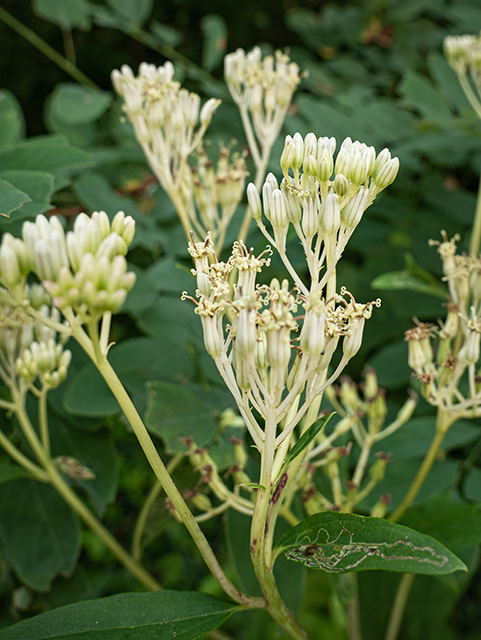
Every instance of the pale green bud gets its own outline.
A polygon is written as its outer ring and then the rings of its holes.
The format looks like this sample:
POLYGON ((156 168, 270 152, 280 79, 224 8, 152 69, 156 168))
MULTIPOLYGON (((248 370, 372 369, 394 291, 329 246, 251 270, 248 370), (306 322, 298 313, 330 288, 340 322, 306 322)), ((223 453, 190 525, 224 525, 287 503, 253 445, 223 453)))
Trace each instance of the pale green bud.
POLYGON ((375 160, 371 173, 373 180, 375 180, 380 171, 391 159, 391 154, 389 149, 385 148, 378 154, 375 160))
POLYGON ((333 188, 335 193, 340 197, 342 197, 348 193, 350 185, 349 181, 345 175, 339 172, 335 177, 333 184, 333 188))
POLYGON ((395 179, 397 175, 399 168, 399 158, 393 158, 381 168, 374 181, 378 189, 382 190, 391 184, 395 179))
POLYGON ((330 193, 327 197, 323 208, 322 225, 327 235, 332 236, 336 234, 340 227, 341 220, 339 198, 336 194, 330 193))
POLYGON ((248 202, 252 216, 256 221, 261 219, 262 215, 262 209, 260 197, 257 189, 254 183, 250 183, 247 187, 247 194, 248 202))
POLYGON ((318 202, 316 198, 308 197, 310 198, 303 198, 302 217, 302 230, 307 239, 312 239, 319 229, 320 219, 319 221, 318 202))
POLYGON ((303 163, 304 155, 304 142, 300 133, 296 132, 293 138, 293 140, 295 147, 295 154, 294 159, 292 165, 294 169, 299 170, 303 163))
POLYGON ((271 223, 274 229, 282 229, 288 225, 288 221, 287 217, 286 210, 285 198, 283 193, 280 189, 276 189, 272 192, 271 199, 271 223))
POLYGON ((468 330, 462 347, 458 354, 458 361, 459 361, 467 365, 476 364, 479 359, 480 351, 480 342, 481 334, 473 330, 468 330))
POLYGON ((248 359, 255 353, 257 339, 256 330, 256 309, 246 307, 241 309, 238 315, 237 329, 235 346, 237 362, 241 358, 248 359))
POLYGON ((346 358, 350 359, 356 355, 360 348, 362 344, 363 331, 366 318, 362 317, 356 320, 358 321, 349 329, 348 335, 344 337, 343 344, 343 353, 346 358))
POLYGON ((302 215, 302 207, 299 198, 291 191, 286 189, 284 192, 285 195, 286 211, 287 218, 289 222, 295 225, 299 223, 301 219, 302 215))
POLYGON ((42 238, 37 241, 35 249, 36 273, 41 281, 46 280, 52 281, 55 279, 54 272, 51 261, 51 251, 48 242, 42 238))
POLYGON ((327 182, 330 178, 332 174, 333 168, 333 160, 332 156, 327 149, 323 149, 322 155, 319 160, 317 175, 320 182, 327 182))
POLYGON ((210 98, 204 105, 201 110, 200 115, 200 124, 204 127, 208 127, 213 116, 221 102, 222 101, 215 98, 210 98))
POLYGON ((349 228, 354 229, 359 223, 365 210, 369 194, 369 190, 362 186, 348 202, 342 211, 342 222, 349 228))

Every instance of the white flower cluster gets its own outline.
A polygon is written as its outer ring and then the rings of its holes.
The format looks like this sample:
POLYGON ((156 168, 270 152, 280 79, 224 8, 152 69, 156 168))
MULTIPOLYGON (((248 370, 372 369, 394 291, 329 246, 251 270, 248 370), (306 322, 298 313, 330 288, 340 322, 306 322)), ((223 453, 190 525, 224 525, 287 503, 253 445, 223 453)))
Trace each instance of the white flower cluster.
POLYGON ((430 245, 437 245, 442 260, 444 279, 448 286, 450 302, 447 306, 447 314, 444 322, 437 326, 416 321, 416 326, 406 332, 405 339, 408 343, 409 351, 409 364, 423 385, 423 394, 432 404, 455 410, 471 412, 473 416, 478 415, 481 404, 481 369, 477 369, 481 353, 481 257, 476 259, 465 254, 457 254, 456 242, 460 237, 456 235, 450 241, 443 230, 443 242, 430 241, 430 245), (458 387, 462 377, 467 372, 468 388, 462 392, 458 387), (433 350, 432 341, 434 337, 438 338, 437 348, 433 350))
POLYGON ((9 234, 4 234, 0 248, 0 280, 17 300, 23 300, 26 277, 32 272, 36 274, 53 300, 54 305, 60 309, 71 308, 76 313, 97 315, 118 310, 135 283, 135 274, 127 271, 126 253, 135 233, 135 221, 119 211, 111 222, 105 212, 95 212, 90 219, 85 213, 77 216, 73 229, 66 234, 59 219, 53 216, 49 219, 42 215, 37 216, 35 222, 25 222, 22 228, 22 239, 15 238, 9 234))
POLYGON ((174 184, 182 180, 187 167, 188 156, 200 145, 205 132, 220 101, 216 99, 209 99, 200 110, 200 97, 196 94, 183 89, 179 83, 173 80, 174 68, 171 62, 166 62, 163 66, 157 67, 151 64, 142 63, 139 68, 139 73, 137 77, 127 64, 112 72, 112 83, 117 92, 125 101, 124 109, 134 128, 136 136, 142 147, 152 168, 165 190, 169 193, 174 184))
MULTIPOLYGON (((38 312, 39 319, 35 320, 24 312, 22 308, 12 306, 7 303, 0 305, 0 368, 4 381, 12 380, 16 375, 30 385, 38 379, 43 387, 55 388, 65 380, 71 357, 71 351, 63 349, 61 337, 60 342, 57 332, 42 322, 42 318, 57 323, 61 320, 58 309, 48 307, 49 298, 41 285, 31 285, 26 287, 25 295, 27 300, 38 312)), ((3 296, 6 300, 8 294, 2 289, 3 296)))
MULTIPOLYGON (((232 96, 240 110, 243 120, 250 114, 256 135, 262 147, 270 148, 278 136, 285 116, 293 95, 301 79, 301 75, 298 65, 290 60, 288 56, 279 51, 273 56, 267 56, 263 58, 260 47, 256 47, 248 53, 240 48, 225 57, 224 72, 225 78, 232 96)), ((254 147, 250 143, 251 151, 255 155, 254 147)))
POLYGON ((328 293, 328 298, 335 292, 335 267, 364 212, 372 203, 377 194, 393 182, 398 172, 399 160, 391 157, 389 150, 385 149, 377 155, 374 148, 348 138, 344 140, 335 160, 336 139, 326 137, 317 139, 311 132, 304 139, 297 133, 292 137, 287 135, 281 159, 281 166, 284 178, 280 185, 273 174, 268 175, 262 191, 263 211, 273 230, 273 238, 267 231, 262 221, 261 199, 254 185, 249 183, 247 192, 252 215, 267 239, 275 245, 300 291, 307 296, 310 292, 293 270, 285 255, 288 228, 292 224, 304 248, 314 290, 321 291, 330 280, 332 285, 328 293), (319 276, 326 262, 327 268, 322 277, 319 276))
POLYGON ((311 293, 308 298, 290 289, 286 279, 281 283, 275 279, 268 285, 256 286, 256 276, 270 261, 262 256, 256 257, 241 243, 235 243, 231 257, 226 263, 217 261, 209 236, 203 243, 190 242, 189 251, 196 264, 197 289, 196 312, 201 318, 206 348, 235 399, 248 428, 258 448, 263 449, 264 433, 254 416, 254 409, 266 420, 269 415, 278 426, 285 420, 284 427, 275 440, 276 448, 286 439, 305 414, 310 405, 339 375, 349 360, 360 348, 365 320, 370 317, 373 303, 359 304, 342 288, 340 296, 327 302, 318 294, 311 293), (328 367, 341 337, 343 338, 343 355, 334 373, 326 380, 328 367), (228 278, 233 269, 237 269, 238 277, 233 300, 229 300, 228 278), (223 321, 227 313, 232 317, 231 324, 225 327, 223 321), (303 306, 304 315, 296 315, 303 306), (299 320, 303 321, 299 332, 299 320))
POLYGON ((447 36, 444 41, 444 51, 446 58, 458 75, 465 75, 468 69, 475 79, 479 81, 481 69, 481 36, 469 35, 464 35, 460 36, 447 36))

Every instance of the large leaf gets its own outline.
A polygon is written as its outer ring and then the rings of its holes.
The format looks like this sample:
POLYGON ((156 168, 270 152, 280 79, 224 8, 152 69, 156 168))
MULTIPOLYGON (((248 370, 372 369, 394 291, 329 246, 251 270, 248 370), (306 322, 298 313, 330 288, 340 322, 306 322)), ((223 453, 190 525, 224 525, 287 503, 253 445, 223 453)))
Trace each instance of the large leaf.
POLYGON ((444 574, 459 570, 466 570, 465 564, 443 545, 433 538, 403 526, 379 518, 331 512, 316 514, 292 528, 282 536, 275 548, 275 556, 284 552, 289 559, 304 563, 308 567, 334 573, 379 569, 391 571, 427 574, 444 574))
MULTIPOLYGON (((185 351, 179 350, 176 345, 164 339, 145 337, 138 337, 123 341, 121 344, 113 346, 109 353, 109 360, 125 386, 133 393, 143 391, 146 382, 159 377, 172 379, 184 380, 192 375, 192 366, 189 358, 185 351)), ((114 396, 93 363, 89 362, 78 371, 69 376, 69 380, 63 398, 63 404, 68 411, 76 415, 89 416, 100 416, 118 413, 120 409, 114 396)))
POLYGON ((9 182, 0 178, 0 216, 9 217, 12 212, 21 208, 23 204, 31 201, 31 198, 25 193, 17 188, 9 182))
POLYGON ((14 95, 5 88, 0 91, 0 149, 13 144, 24 135, 25 123, 21 107, 14 95))
MULTIPOLYGON (((11 220, 15 221, 29 216, 33 216, 51 209, 50 199, 54 191, 55 178, 53 174, 42 171, 30 170, 6 170, 0 172, 0 179, 5 180, 18 189, 28 195, 30 200, 17 209, 11 220)), ((3 223, 7 222, 2 220, 3 223)))
POLYGON ((0 151, 0 170, 31 170, 48 172, 55 174, 56 178, 68 176, 89 165, 90 157, 85 151, 70 145, 66 139, 61 136, 48 135, 50 136, 40 136, 19 142, 15 146, 0 151))
POLYGON ((213 70, 220 63, 226 52, 227 40, 228 31, 225 21, 220 15, 214 14, 208 14, 203 17, 201 21, 201 27, 204 38, 204 42, 202 60, 202 66, 209 71, 213 70))
POLYGON ((112 96, 107 92, 93 88, 89 88, 73 83, 60 83, 56 87, 52 95, 51 107, 53 115, 62 122, 69 124, 85 124, 96 120, 105 113, 112 100, 112 96))
POLYGON ((33 12, 40 17, 65 29, 70 29, 76 27, 87 30, 90 27, 89 4, 87 0, 68 0, 68 3, 64 0, 33 0, 33 12))
POLYGON ((417 110, 426 118, 431 119, 449 119, 452 117, 449 109, 441 96, 428 79, 413 71, 409 71, 404 78, 399 88, 404 99, 403 101, 404 105, 417 110))
POLYGON ((28 619, 0 631, 0 640, 128 640, 170 640, 174 637, 178 640, 193 640, 217 627, 225 621, 236 608, 211 595, 189 592, 162 591, 150 593, 130 593, 82 602, 57 609, 33 618, 28 619))
POLYGON ((20 580, 33 589, 44 592, 49 589, 52 579, 59 574, 67 576, 74 570, 80 548, 80 530, 77 518, 55 490, 48 485, 35 481, 22 479, 9 482, 2 486, 0 494, 0 540, 5 556, 20 580))
POLYGON ((106 505, 111 503, 115 500, 118 482, 119 460, 115 446, 110 436, 106 430, 92 434, 78 431, 54 415, 49 415, 49 426, 51 441, 52 457, 63 456, 69 456, 74 458, 94 474, 94 479, 73 479, 76 483, 80 485, 90 497, 96 509, 98 516, 102 517, 105 511, 106 505))
POLYGON ((444 496, 438 496, 423 504, 409 510, 403 517, 402 523, 419 531, 431 535, 457 552, 474 545, 478 545, 481 541, 481 511, 479 506, 458 502, 453 502, 444 496))
POLYGON ((170 454, 187 450, 183 443, 183 438, 193 438, 197 446, 205 446, 212 440, 217 430, 216 414, 235 404, 229 393, 223 389, 214 387, 205 388, 195 385, 186 386, 162 381, 153 381, 148 383, 149 401, 145 419, 145 423, 150 432, 162 437, 170 454))

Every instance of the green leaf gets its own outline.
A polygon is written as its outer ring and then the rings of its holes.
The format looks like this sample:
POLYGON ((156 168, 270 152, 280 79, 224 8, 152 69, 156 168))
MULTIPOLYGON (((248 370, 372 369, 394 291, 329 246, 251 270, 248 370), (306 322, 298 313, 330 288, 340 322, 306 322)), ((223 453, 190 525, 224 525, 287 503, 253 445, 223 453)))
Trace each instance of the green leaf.
POLYGON ((118 27, 129 33, 138 30, 149 18, 153 9, 153 0, 107 0, 107 3, 113 14, 117 20, 118 27))
POLYGON ((197 446, 206 446, 216 434, 217 428, 216 414, 233 405, 234 402, 230 394, 223 389, 214 387, 205 388, 192 384, 188 386, 161 381, 153 381, 148 383, 148 405, 145 417, 145 423, 150 432, 162 437, 170 454, 187 450, 182 442, 184 438, 193 438, 197 446))
POLYGON ((369 363, 376 371, 380 385, 385 388, 397 388, 408 383, 412 373, 407 363, 408 355, 408 347, 406 341, 390 343, 377 351, 374 356, 369 358, 369 363))
POLYGON ((80 486, 90 497, 99 517, 103 517, 107 504, 114 502, 117 490, 119 471, 119 458, 114 443, 106 430, 92 434, 78 431, 52 414, 49 417, 49 427, 51 442, 52 457, 61 456, 72 456, 94 473, 95 478, 87 480, 71 480, 80 486))
POLYGON ((181 640, 193 640, 214 629, 224 622, 236 608, 211 595, 201 593, 166 591, 150 593, 128 593, 94 600, 86 601, 60 608, 23 621, 0 631, 1 640, 116 640, 124 639, 135 640, 170 640, 175 637, 181 640))
MULTIPOLYGON (((427 452, 436 433, 436 416, 418 416, 410 420, 391 435, 375 443, 373 453, 381 451, 388 453, 392 456, 392 461, 424 456, 427 452)), ((450 428, 442 443, 441 450, 446 452, 466 445, 479 438, 479 427, 474 426, 469 420, 459 420, 450 428)))
MULTIPOLYGON (((192 374, 190 359, 184 351, 180 351, 176 345, 157 338, 143 337, 128 339, 110 349, 109 360, 122 381, 129 391, 136 391, 140 385, 143 389, 146 382, 154 378, 163 377, 175 380, 184 380, 192 374)), ((111 415, 119 412, 120 408, 115 398, 93 363, 89 362, 77 372, 69 375, 69 380, 63 396, 63 404, 68 411, 76 415, 93 417, 98 416, 111 415)))
POLYGON ((403 517, 402 523, 421 532, 432 536, 455 551, 460 551, 474 545, 478 545, 481 541, 481 514, 480 507, 475 505, 451 501, 447 496, 438 496, 421 505, 410 509, 403 517))
POLYGON ((290 451, 277 477, 280 478, 291 462, 304 451, 325 426, 330 419, 336 412, 333 412, 328 415, 321 417, 317 420, 303 433, 290 451))
POLYGON ((90 28, 89 3, 85 0, 68 0, 68 3, 64 0, 33 0, 32 7, 35 14, 44 19, 65 29, 70 29, 76 27, 86 30, 90 28))
POLYGON ((217 67, 225 55, 227 44, 227 39, 228 35, 227 26, 224 19, 219 14, 208 14, 203 17, 200 23, 204 38, 204 42, 202 56, 202 65, 206 70, 211 71, 217 67))
POLYGON ((93 88, 89 88, 73 83, 61 83, 56 86, 51 99, 51 107, 53 115, 60 121, 69 124, 84 124, 92 122, 96 120, 102 116, 108 108, 113 98, 110 93, 93 88))
POLYGON ((25 193, 17 188, 9 182, 0 178, 0 216, 9 217, 12 213, 20 208, 24 203, 31 202, 31 198, 25 193))
POLYGON ((468 473, 463 486, 464 493, 467 498, 471 500, 475 500, 476 502, 481 503, 481 469, 478 467, 473 467, 468 473))
POLYGON ((28 586, 39 591, 47 591, 54 577, 60 574, 70 576, 75 567, 80 549, 80 530, 78 519, 55 490, 50 486, 36 481, 26 480, 14 480, 3 485, 0 494, 0 540, 5 556, 20 580, 28 586))
POLYGON ((403 104, 420 112, 423 117, 429 119, 451 119, 452 115, 450 110, 437 90, 429 80, 416 72, 410 70, 406 75, 400 85, 399 89, 403 97, 403 104))
POLYGON ((19 142, 15 146, 0 151, 0 171, 7 170, 32 170, 53 173, 57 179, 70 175, 90 165, 90 157, 88 153, 76 147, 70 145, 66 139, 60 136, 48 135, 50 136, 40 136, 19 142))
POLYGON ((11 220, 18 220, 23 218, 40 214, 52 208, 50 201, 55 189, 55 178, 53 174, 42 171, 24 170, 6 170, 0 172, 0 179, 5 180, 28 195, 31 201, 24 204, 16 212, 11 220))
POLYGON ((31 474, 21 467, 15 464, 5 463, 1 462, 0 465, 0 484, 16 479, 23 478, 32 478, 31 474))
POLYGON ((24 136, 25 126, 24 118, 21 107, 14 95, 5 88, 0 91, 0 149, 13 145, 17 141, 24 136))
POLYGON ((401 271, 384 273, 376 278, 371 284, 372 289, 389 290, 397 290, 404 289, 411 290, 435 296, 445 300, 447 296, 447 290, 433 275, 418 265, 410 253, 405 253, 406 270, 401 271))
POLYGON ((169 25, 160 23, 156 20, 152 20, 149 25, 152 34, 159 44, 166 44, 174 48, 183 42, 183 36, 180 31, 169 25))
POLYGON ((289 559, 302 563, 311 568, 319 569, 332 573, 339 573, 377 569, 399 572, 430 574, 444 574, 459 570, 466 570, 465 564, 443 545, 432 537, 422 534, 407 527, 378 518, 332 512, 316 514, 292 528, 282 536, 275 548, 275 556, 284 552, 289 559))

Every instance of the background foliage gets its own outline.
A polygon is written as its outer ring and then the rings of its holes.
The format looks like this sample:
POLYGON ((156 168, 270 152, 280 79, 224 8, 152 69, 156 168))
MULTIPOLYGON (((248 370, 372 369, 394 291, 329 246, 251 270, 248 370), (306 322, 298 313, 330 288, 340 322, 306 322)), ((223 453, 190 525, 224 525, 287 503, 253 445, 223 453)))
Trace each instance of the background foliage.
MULTIPOLYGON (((56 49, 67 55, 92 83, 80 85, 1 20, 0 167, 1 211, 14 213, 0 222, 0 229, 18 234, 21 221, 55 208, 65 216, 102 209, 111 214, 121 209, 136 219, 137 233, 129 259, 139 278, 113 328, 112 362, 166 455, 183 450, 179 435, 189 435, 195 426, 196 444, 213 446, 212 455, 223 469, 233 461, 228 436, 218 436, 215 411, 233 405, 203 348, 200 325, 189 304, 179 300, 183 289, 194 290, 183 234, 170 201, 156 184, 110 85, 110 71, 127 62, 135 71, 142 60, 159 64, 170 58, 186 88, 224 99, 208 131, 214 151, 219 139, 245 144, 240 121, 222 80, 222 55, 240 46, 247 50, 260 42, 265 50, 289 47, 293 59, 310 74, 302 83, 285 124, 284 133, 315 131, 317 136, 352 137, 380 149, 386 145, 402 161, 398 179, 368 211, 354 235, 339 266, 338 279, 362 300, 378 297, 370 284, 383 273, 406 269, 406 278, 416 277, 419 291, 382 291, 383 304, 366 326, 364 345, 349 373, 357 380, 365 361, 376 368, 393 416, 404 400, 410 377, 403 334, 414 315, 423 320, 437 319, 444 299, 425 272, 441 274, 437 252, 426 243, 443 229, 450 235, 459 231, 466 249, 481 165, 481 128, 441 50, 445 35, 477 32, 481 27, 481 7, 468 0, 397 0, 242 2, 175 0, 167 4, 148 0, 92 2, 85 0, 4 0, 2 6, 56 49), (162 405, 152 400, 161 393, 162 405)), ((68 603, 140 588, 49 488, 26 479, 0 454, 0 626, 68 603), (39 512, 52 514, 56 524, 47 531, 39 512), (42 565, 31 560, 30 551, 46 560, 42 565), (10 518, 12 504, 24 505, 10 518)), ((481 582, 476 574, 480 533, 478 505, 481 501, 481 441, 476 423, 457 423, 444 443, 445 458, 437 462, 411 514, 402 522, 436 537, 470 566, 469 577, 416 577, 400 637, 410 640, 479 638, 481 582), (442 524, 442 509, 458 513, 456 530, 442 524)), ((68 381, 50 396, 53 455, 72 455, 94 471, 97 479, 77 481, 80 490, 116 537, 128 548, 135 519, 154 480, 136 442, 119 415, 117 405, 84 354, 69 344, 75 353, 68 381)), ((144 562, 167 589, 190 589, 219 594, 183 527, 172 520, 160 500, 146 529, 144 562)), ((315 637, 338 638, 343 576, 339 576, 338 600, 330 590, 331 577, 280 562, 278 579, 289 606, 300 607, 301 586, 308 580, 300 619, 315 637)), ((378 493, 390 493, 396 506, 427 448, 435 425, 429 406, 421 401, 415 418, 385 444, 395 453, 378 493)), ((252 589, 253 578, 247 558, 247 518, 232 512, 225 517, 226 539, 215 521, 203 525, 233 577, 237 573, 246 590, 252 589)), ((392 573, 366 572, 359 577, 365 638, 381 639, 397 579, 392 573)), ((234 616, 230 631, 237 638, 273 637, 274 629, 264 612, 252 612, 239 629, 234 616)), ((198 481, 184 464, 174 477, 186 489, 198 481)), ((273 152, 270 170, 277 174, 281 140, 273 152)), ((262 245, 254 231, 249 243, 262 245)))

